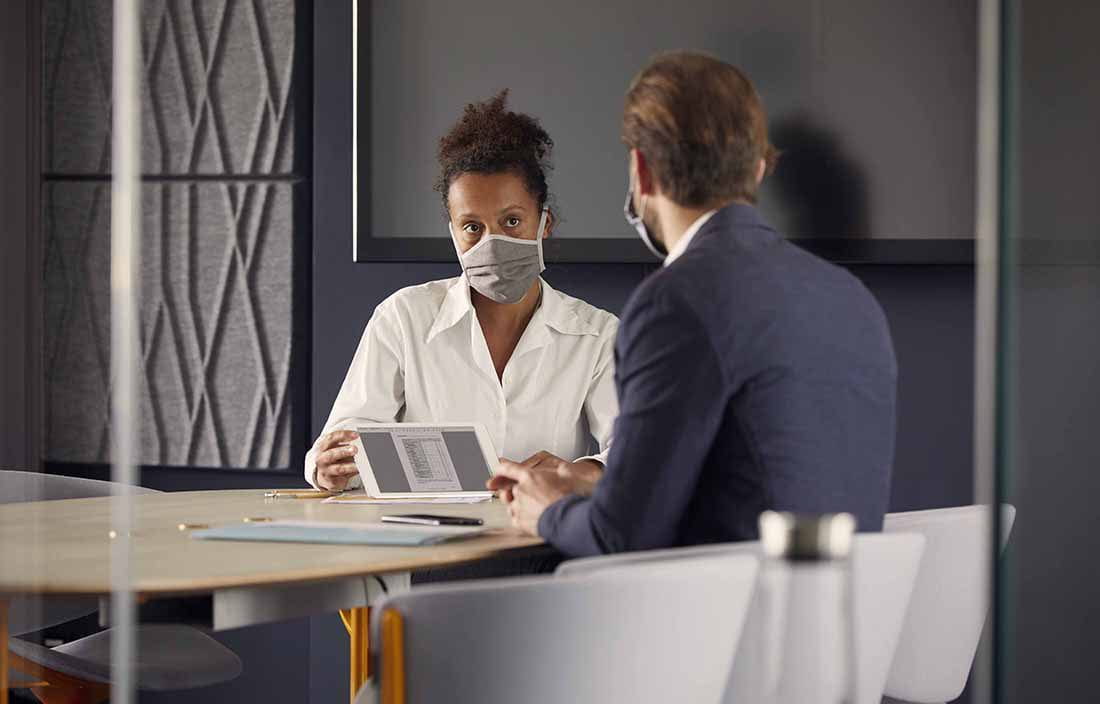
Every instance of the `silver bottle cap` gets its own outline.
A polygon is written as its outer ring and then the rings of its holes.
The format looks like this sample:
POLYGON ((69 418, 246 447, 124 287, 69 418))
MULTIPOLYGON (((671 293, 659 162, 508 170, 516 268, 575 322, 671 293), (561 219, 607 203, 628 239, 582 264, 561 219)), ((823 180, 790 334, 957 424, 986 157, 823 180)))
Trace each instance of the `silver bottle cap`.
POLYGON ((759 532, 764 554, 769 557, 798 561, 822 561, 849 558, 856 525, 855 517, 848 513, 812 515, 765 511, 759 516, 759 532))

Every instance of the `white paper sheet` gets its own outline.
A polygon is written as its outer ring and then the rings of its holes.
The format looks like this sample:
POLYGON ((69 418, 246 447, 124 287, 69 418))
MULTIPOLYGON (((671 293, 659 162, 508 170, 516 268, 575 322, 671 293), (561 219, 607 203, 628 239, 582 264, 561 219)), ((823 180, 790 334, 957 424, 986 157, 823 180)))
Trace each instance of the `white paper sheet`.
POLYGON ((321 503, 361 505, 407 505, 430 504, 469 504, 489 501, 493 497, 473 496, 464 496, 429 498, 419 498, 415 497, 405 498, 372 498, 362 494, 336 496, 325 499, 321 503))

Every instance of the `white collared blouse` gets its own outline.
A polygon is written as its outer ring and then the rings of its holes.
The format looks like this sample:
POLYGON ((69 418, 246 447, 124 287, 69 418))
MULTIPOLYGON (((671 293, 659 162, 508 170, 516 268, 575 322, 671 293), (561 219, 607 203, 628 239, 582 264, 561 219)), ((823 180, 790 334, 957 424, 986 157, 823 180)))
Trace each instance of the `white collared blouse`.
MULTIPOLYGON (((559 292, 542 282, 542 299, 498 380, 464 276, 404 288, 381 303, 371 317, 321 435, 371 422, 479 422, 485 425, 499 456, 520 461, 543 449, 566 459, 590 457, 605 463, 618 406, 614 381, 614 341, 619 321, 614 315, 559 292)), ((305 479, 315 486, 316 442, 305 458, 305 479)))

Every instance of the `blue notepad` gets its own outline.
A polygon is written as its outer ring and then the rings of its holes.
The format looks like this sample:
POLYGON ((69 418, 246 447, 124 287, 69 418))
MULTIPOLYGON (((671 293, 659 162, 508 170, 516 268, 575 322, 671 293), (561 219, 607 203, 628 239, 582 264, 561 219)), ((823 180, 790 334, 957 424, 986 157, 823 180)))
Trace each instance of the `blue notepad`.
POLYGON ((454 526, 412 526, 376 523, 350 523, 295 521, 275 521, 270 523, 232 524, 209 529, 192 531, 191 537, 195 539, 264 542, 315 543, 324 544, 392 546, 417 546, 438 544, 442 542, 474 536, 485 532, 485 528, 454 526))

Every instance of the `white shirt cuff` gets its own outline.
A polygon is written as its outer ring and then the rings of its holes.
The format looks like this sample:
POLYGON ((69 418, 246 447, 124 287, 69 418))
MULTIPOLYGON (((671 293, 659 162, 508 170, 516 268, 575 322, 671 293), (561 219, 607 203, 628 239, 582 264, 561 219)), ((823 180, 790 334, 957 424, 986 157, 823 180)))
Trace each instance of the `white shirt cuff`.
POLYGON ((575 462, 579 462, 588 460, 598 462, 602 467, 606 468, 607 464, 607 459, 609 454, 609 450, 606 450, 598 454, 581 457, 573 461, 575 462))

